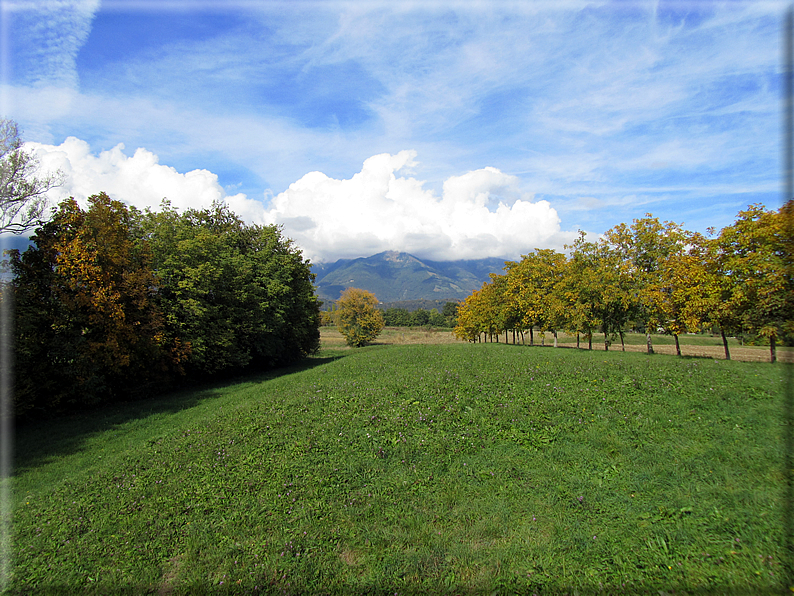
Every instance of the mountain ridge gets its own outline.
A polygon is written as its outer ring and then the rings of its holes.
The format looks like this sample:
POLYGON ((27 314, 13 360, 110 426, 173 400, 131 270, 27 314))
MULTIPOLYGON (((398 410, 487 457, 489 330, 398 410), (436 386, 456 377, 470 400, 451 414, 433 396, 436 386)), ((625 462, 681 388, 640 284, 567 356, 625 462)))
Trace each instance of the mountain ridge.
POLYGON ((405 252, 390 250, 370 256, 353 259, 341 259, 332 263, 312 264, 312 270, 316 275, 315 283, 319 297, 326 302, 335 302, 345 288, 354 287, 370 291, 383 303, 391 302, 421 300, 437 300, 458 301, 464 299, 490 279, 489 273, 501 273, 506 259, 491 257, 481 259, 446 261, 425 260, 405 252))

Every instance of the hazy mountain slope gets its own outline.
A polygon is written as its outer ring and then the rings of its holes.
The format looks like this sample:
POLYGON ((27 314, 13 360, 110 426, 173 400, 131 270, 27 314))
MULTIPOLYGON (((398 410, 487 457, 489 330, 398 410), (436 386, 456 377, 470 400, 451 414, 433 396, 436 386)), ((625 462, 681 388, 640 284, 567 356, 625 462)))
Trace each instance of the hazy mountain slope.
POLYGON ((317 275, 316 283, 321 300, 335 301, 346 287, 357 287, 374 293, 381 302, 391 302, 409 300, 462 300, 489 279, 488 274, 492 272, 501 272, 505 259, 494 258, 445 262, 423 261, 409 254, 395 251, 389 251, 368 257, 349 260, 341 260, 334 263, 313 265, 312 269, 317 275))

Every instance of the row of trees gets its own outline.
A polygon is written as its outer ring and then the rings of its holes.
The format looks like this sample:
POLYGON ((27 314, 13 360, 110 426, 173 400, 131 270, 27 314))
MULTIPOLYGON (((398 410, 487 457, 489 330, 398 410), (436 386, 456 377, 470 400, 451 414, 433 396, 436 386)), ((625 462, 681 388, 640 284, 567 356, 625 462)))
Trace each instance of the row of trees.
POLYGON ((435 308, 430 309, 429 311, 422 308, 417 309, 411 312, 403 308, 389 308, 384 311, 384 317, 386 325, 394 327, 420 327, 424 326, 437 327, 454 327, 456 323, 455 318, 458 303, 454 302, 446 302, 441 313, 435 308))
POLYGON ((178 378, 204 378, 226 372, 283 365, 315 351, 319 345, 319 303, 315 295, 310 264, 276 226, 249 226, 221 203, 207 209, 178 212, 165 202, 160 212, 140 212, 102 194, 92 196, 85 211, 72 199, 62 202, 49 221, 36 230, 32 246, 23 253, 9 251, 15 304, 15 410, 17 415, 56 411, 109 400, 151 395, 178 378))
POLYGON ((744 332, 755 334, 769 343, 771 360, 775 362, 777 342, 794 343, 794 286, 791 266, 794 201, 789 201, 776 212, 755 204, 739 214, 735 223, 716 234, 713 229, 706 235, 686 231, 674 222, 661 222, 650 214, 629 226, 623 223, 609 230, 596 242, 587 241, 583 232, 568 250, 569 256, 548 249, 534 251, 517 262, 506 262, 503 275, 491 274, 491 281, 467 298, 458 310, 458 323, 453 333, 459 338, 474 341, 512 332, 514 338, 529 330, 530 344, 534 343, 533 329, 552 333, 555 343, 559 329, 571 333, 586 338, 591 348, 594 333, 603 333, 605 349, 628 329, 646 331, 648 353, 653 353, 651 331, 660 330, 673 336, 680 356, 679 334, 715 329, 722 335, 726 358, 730 358, 727 337, 744 332))
MULTIPOLYGON (((458 302, 447 302, 440 313, 435 307, 429 310, 421 308, 411 311, 404 308, 398 308, 392 307, 381 310, 385 326, 394 327, 421 327, 425 326, 447 328, 455 327, 458 302)), ((321 324, 325 326, 336 326, 337 314, 339 306, 337 302, 333 302, 329 309, 321 312, 321 324)))

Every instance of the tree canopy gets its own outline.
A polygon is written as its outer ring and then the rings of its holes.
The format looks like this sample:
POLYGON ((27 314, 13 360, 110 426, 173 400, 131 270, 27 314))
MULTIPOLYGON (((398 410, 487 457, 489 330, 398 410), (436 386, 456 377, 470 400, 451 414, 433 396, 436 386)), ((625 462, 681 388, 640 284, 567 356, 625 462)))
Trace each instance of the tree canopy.
POLYGON ((348 345, 352 347, 359 347, 365 345, 375 339, 382 330, 385 324, 382 312, 378 308, 378 299, 370 292, 356 288, 348 288, 342 292, 337 304, 336 316, 337 320, 337 327, 345 338, 348 345))
POLYGON ((16 373, 15 408, 19 416, 156 393, 181 378, 203 378, 223 372, 268 368, 289 363, 316 351, 319 346, 319 303, 315 295, 310 265, 289 239, 284 239, 276 226, 248 226, 224 205, 179 213, 166 204, 159 213, 136 211, 102 193, 90 197, 85 211, 72 199, 62 202, 50 221, 36 230, 32 245, 23 254, 11 250, 12 285, 16 299, 15 320, 16 373))
POLYGON ((746 333, 770 345, 770 360, 776 360, 775 346, 781 342, 794 344, 794 285, 790 270, 794 201, 789 201, 778 211, 769 211, 759 204, 739 213, 736 222, 717 233, 711 230, 709 236, 688 232, 675 222, 661 222, 650 214, 629 224, 618 224, 596 241, 588 241, 584 232, 567 248, 568 255, 545 249, 525 254, 519 262, 506 262, 503 275, 492 275, 492 281, 470 295, 459 308, 455 336, 477 342, 482 336, 491 340, 506 331, 530 332, 530 344, 534 343, 533 330, 556 332, 560 329, 586 337, 591 348, 593 333, 603 332, 605 349, 628 329, 646 332, 648 353, 653 353, 651 333, 659 331, 673 336, 680 355, 679 334, 713 329, 722 334, 726 357, 730 358, 726 335, 746 333))

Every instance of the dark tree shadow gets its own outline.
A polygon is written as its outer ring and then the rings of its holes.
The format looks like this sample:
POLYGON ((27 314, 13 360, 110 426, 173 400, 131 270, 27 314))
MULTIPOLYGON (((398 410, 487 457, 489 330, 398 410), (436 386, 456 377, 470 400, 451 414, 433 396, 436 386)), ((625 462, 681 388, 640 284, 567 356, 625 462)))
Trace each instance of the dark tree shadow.
POLYGON ((193 383, 154 397, 125 402, 102 404, 92 408, 51 418, 17 423, 14 432, 14 475, 39 466, 50 460, 80 451, 91 436, 135 420, 143 419, 153 415, 175 413, 198 406, 202 402, 216 398, 229 386, 244 383, 264 383, 277 378, 323 366, 344 357, 344 352, 335 354, 310 357, 289 366, 263 371, 250 372, 199 383, 193 383))

